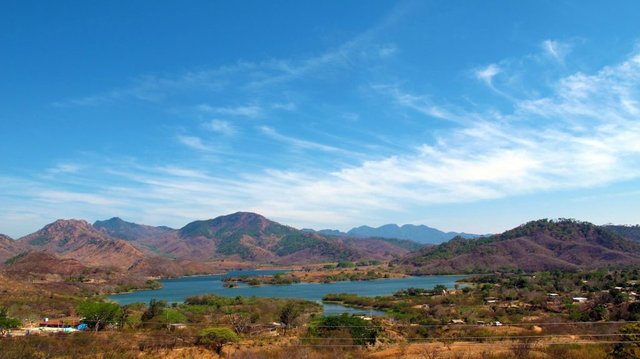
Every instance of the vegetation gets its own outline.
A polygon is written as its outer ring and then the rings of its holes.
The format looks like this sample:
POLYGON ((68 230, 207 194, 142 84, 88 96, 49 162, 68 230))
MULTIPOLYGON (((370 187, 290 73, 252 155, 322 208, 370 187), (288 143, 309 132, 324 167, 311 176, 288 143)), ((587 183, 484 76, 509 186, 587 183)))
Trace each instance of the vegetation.
POLYGON ((0 307, 0 336, 6 334, 7 330, 13 329, 18 327, 23 324, 22 323, 19 319, 9 317, 7 314, 7 309, 4 307, 0 307))
POLYGON ((239 339, 235 332, 228 328, 222 327, 210 327, 204 329, 200 331, 198 335, 197 344, 213 348, 217 354, 221 353, 223 346, 229 343, 234 343, 239 341, 239 339))
POLYGON ((335 338, 337 343, 342 342, 342 345, 354 344, 363 346, 375 344, 377 337, 380 332, 380 327, 370 322, 359 317, 349 315, 345 314, 334 316, 324 316, 313 322, 310 327, 309 333, 312 338, 319 339, 325 339, 335 338), (343 336, 348 333, 349 339, 343 336))
POLYGON ((294 325, 295 321, 297 320, 300 315, 300 311, 293 302, 287 302, 282 308, 279 313, 279 317, 280 321, 284 326, 286 333, 286 329, 294 325))
POLYGON ((273 275, 248 276, 230 277, 226 277, 222 280, 226 287, 231 287, 235 286, 239 282, 244 283, 251 286, 268 285, 288 285, 300 282, 300 278, 293 274, 289 273, 287 274, 280 273, 273 275))
POLYGON ((118 304, 91 300, 87 300, 80 303, 77 308, 78 314, 84 317, 83 321, 91 326, 96 332, 104 328, 108 324, 121 324, 124 319, 122 315, 123 313, 121 308, 118 304))
POLYGON ((631 359, 640 357, 640 323, 632 323, 622 327, 619 332, 622 335, 619 342, 615 344, 611 354, 613 358, 622 359, 631 359))
POLYGON ((350 261, 341 261, 337 263, 337 268, 352 268, 356 266, 356 265, 354 262, 350 261))

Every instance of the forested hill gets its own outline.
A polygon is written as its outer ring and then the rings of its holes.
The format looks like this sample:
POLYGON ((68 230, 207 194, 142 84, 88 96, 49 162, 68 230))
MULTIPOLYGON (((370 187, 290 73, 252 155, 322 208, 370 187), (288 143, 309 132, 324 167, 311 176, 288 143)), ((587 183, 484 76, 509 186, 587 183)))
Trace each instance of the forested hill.
POLYGON ((544 219, 530 222, 500 234, 476 239, 468 239, 457 237, 448 242, 408 254, 399 263, 406 265, 411 272, 424 274, 439 273, 487 272, 499 270, 518 270, 534 271, 555 269, 572 270, 583 268, 631 265, 640 265, 640 244, 624 237, 606 228, 589 223, 566 219, 554 220, 544 219))
POLYGON ((628 239, 640 242, 640 225, 613 225, 604 225, 603 227, 620 235, 628 239))

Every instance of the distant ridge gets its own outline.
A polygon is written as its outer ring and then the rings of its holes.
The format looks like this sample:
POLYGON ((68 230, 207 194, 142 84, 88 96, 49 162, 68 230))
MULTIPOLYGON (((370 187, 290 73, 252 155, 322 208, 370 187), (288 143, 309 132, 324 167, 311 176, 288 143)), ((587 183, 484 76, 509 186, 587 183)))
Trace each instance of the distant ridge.
POLYGON ((603 226, 603 227, 620 235, 626 238, 636 241, 640 242, 640 225, 618 225, 608 224, 603 226))
POLYGON ((486 272, 501 270, 517 270, 534 271, 558 269, 565 270, 632 265, 640 265, 640 243, 623 237, 609 229, 586 222, 580 222, 568 219, 552 220, 545 219, 530 222, 498 235, 474 239, 468 239, 457 237, 448 242, 436 246, 423 249, 405 256, 399 263, 409 266, 411 272, 421 274, 486 272))
POLYGON ((419 225, 407 224, 400 226, 396 224, 387 224, 376 228, 365 225, 353 228, 347 232, 342 232, 338 230, 328 229, 320 230, 316 232, 326 235, 352 237, 364 238, 368 237, 387 238, 410 240, 420 243, 427 244, 437 244, 445 242, 455 237, 472 238, 482 237, 483 235, 465 233, 463 232, 446 232, 424 225, 419 225))
POLYGON ((125 221, 118 217, 114 217, 103 221, 96 221, 93 226, 104 231, 115 238, 131 241, 143 238, 149 238, 158 236, 162 234, 173 230, 172 228, 164 226, 159 226, 155 227, 153 226, 143 225, 125 221))

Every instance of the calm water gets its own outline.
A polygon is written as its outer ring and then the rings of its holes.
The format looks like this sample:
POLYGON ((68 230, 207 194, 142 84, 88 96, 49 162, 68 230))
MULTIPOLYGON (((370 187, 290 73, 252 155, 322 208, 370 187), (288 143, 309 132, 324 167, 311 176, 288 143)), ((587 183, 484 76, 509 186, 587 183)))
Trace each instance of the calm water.
MULTIPOLYGON (((453 287, 456 281, 465 276, 431 276, 385 279, 366 281, 346 281, 331 283, 301 283, 289 285, 263 286, 242 286, 234 288, 224 288, 221 279, 228 276, 253 275, 271 275, 283 272, 275 270, 247 271, 233 271, 223 275, 198 276, 161 280, 163 288, 158 290, 150 291, 143 291, 109 296, 111 299, 121 304, 127 304, 137 302, 148 302, 153 298, 170 302, 182 302, 185 298, 190 296, 210 293, 228 297, 243 296, 297 298, 313 301, 320 303, 323 296, 329 293, 351 293, 363 296, 371 296, 390 295, 398 290, 411 287, 418 288, 432 288, 436 285, 442 284, 448 287, 453 287)), ((352 313, 369 313, 379 315, 383 312, 350 308, 338 305, 323 303, 325 314, 352 313)))

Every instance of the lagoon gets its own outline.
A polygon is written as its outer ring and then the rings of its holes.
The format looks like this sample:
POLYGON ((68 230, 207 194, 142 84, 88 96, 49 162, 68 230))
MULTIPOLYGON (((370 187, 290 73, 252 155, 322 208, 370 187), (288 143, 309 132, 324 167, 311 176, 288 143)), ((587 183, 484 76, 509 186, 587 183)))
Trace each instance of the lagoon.
POLYGON ((323 303, 321 301, 323 296, 329 293, 350 293, 368 297, 385 295, 389 295, 399 290, 411 287, 429 289, 439 284, 452 288, 458 280, 466 277, 462 275, 428 276, 382 279, 366 281, 343 281, 331 283, 299 283, 288 285, 241 286, 233 288, 224 288, 222 279, 229 276, 234 277, 244 275, 271 275, 286 272, 282 270, 244 270, 242 271, 233 271, 219 275, 195 276, 161 280, 163 289, 148 291, 140 291, 123 294, 112 295, 108 298, 123 305, 138 302, 148 303, 151 299, 164 300, 168 302, 183 302, 186 297, 204 294, 212 294, 229 297, 244 296, 294 298, 309 300, 323 304, 325 314, 354 313, 367 313, 381 315, 383 312, 346 307, 340 305, 323 303))

